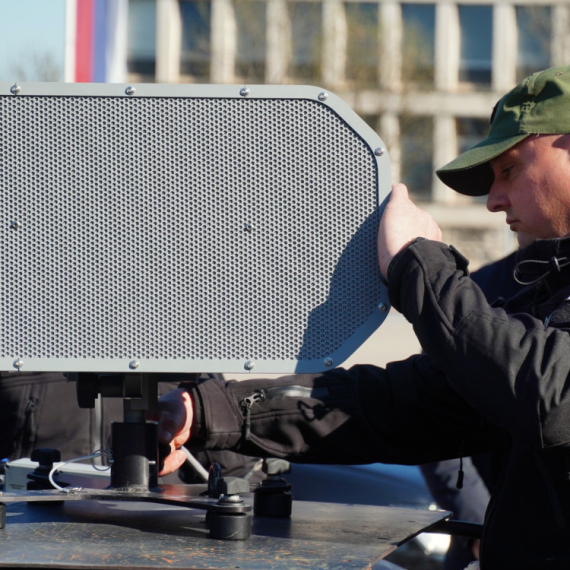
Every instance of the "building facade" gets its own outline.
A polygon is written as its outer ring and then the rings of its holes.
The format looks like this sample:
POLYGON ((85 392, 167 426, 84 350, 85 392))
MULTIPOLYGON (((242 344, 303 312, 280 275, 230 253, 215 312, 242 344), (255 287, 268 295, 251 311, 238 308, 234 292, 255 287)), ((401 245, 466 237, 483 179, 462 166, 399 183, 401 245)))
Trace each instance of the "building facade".
POLYGON ((490 114, 498 98, 529 73, 549 66, 570 64, 570 0, 534 0, 465 0, 458 2, 447 0, 380 0, 363 2, 352 0, 129 0, 128 68, 130 81, 172 83, 290 84, 294 83, 319 85, 339 95, 380 134, 390 152, 394 181, 404 181, 417 201, 431 211, 443 230, 445 240, 458 246, 475 267, 511 251, 516 244, 501 215, 492 216, 486 211, 484 200, 461 197, 438 181, 433 171, 482 138, 487 132, 490 114))

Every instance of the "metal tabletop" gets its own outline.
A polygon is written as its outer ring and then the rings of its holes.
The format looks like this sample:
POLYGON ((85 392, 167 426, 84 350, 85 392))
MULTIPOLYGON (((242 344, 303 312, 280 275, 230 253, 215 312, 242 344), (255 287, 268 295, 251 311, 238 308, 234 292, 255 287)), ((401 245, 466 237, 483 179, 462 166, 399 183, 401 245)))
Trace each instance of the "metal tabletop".
POLYGON ((7 503, 6 529, 0 530, 0 568, 65 568, 147 569, 165 567, 176 569, 288 570, 305 569, 358 569, 367 568, 396 549, 401 544, 449 517, 449 512, 386 507, 294 501, 291 518, 254 517, 251 539, 244 541, 223 541, 209 538, 203 511, 182 507, 141 502, 102 500, 80 501, 41 505, 18 502, 7 503))

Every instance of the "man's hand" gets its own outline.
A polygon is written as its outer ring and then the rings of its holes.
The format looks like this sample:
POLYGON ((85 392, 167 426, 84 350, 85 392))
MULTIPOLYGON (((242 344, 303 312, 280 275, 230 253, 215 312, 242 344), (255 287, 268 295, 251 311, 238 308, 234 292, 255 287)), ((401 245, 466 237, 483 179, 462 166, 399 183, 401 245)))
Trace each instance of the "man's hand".
POLYGON ((409 198, 406 186, 402 184, 397 184, 393 186, 391 195, 381 220, 378 233, 378 254, 381 273, 386 277, 391 260, 406 246, 419 236, 430 240, 442 241, 442 234, 440 228, 430 214, 418 208, 409 198))
POLYGON ((186 454, 178 449, 189 439, 193 416, 193 407, 189 393, 183 389, 176 389, 166 394, 159 399, 157 410, 148 414, 148 419, 158 421, 158 435, 160 443, 169 444, 171 448, 171 452, 164 461, 164 467, 158 475, 162 476, 171 473, 180 467, 186 459, 186 454))

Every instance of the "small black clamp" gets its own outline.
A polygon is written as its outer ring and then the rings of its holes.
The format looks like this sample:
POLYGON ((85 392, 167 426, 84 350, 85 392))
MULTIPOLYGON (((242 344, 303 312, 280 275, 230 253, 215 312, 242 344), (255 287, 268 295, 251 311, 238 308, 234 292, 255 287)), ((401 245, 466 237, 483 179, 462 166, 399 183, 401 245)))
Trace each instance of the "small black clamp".
POLYGON ((285 518, 291 516, 292 508, 292 485, 288 483, 281 475, 290 471, 290 465, 287 461, 276 459, 268 459, 263 461, 263 471, 268 475, 254 492, 254 515, 259 516, 280 517, 285 518))

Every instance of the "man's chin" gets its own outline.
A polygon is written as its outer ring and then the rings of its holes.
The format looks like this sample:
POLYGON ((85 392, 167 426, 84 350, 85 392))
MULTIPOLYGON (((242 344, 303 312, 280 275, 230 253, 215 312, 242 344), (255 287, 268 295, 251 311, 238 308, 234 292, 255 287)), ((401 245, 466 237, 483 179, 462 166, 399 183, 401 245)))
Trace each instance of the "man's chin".
POLYGON ((536 238, 533 236, 524 232, 519 231, 518 233, 517 231, 517 239, 519 247, 519 248, 523 248, 531 244, 536 238))

